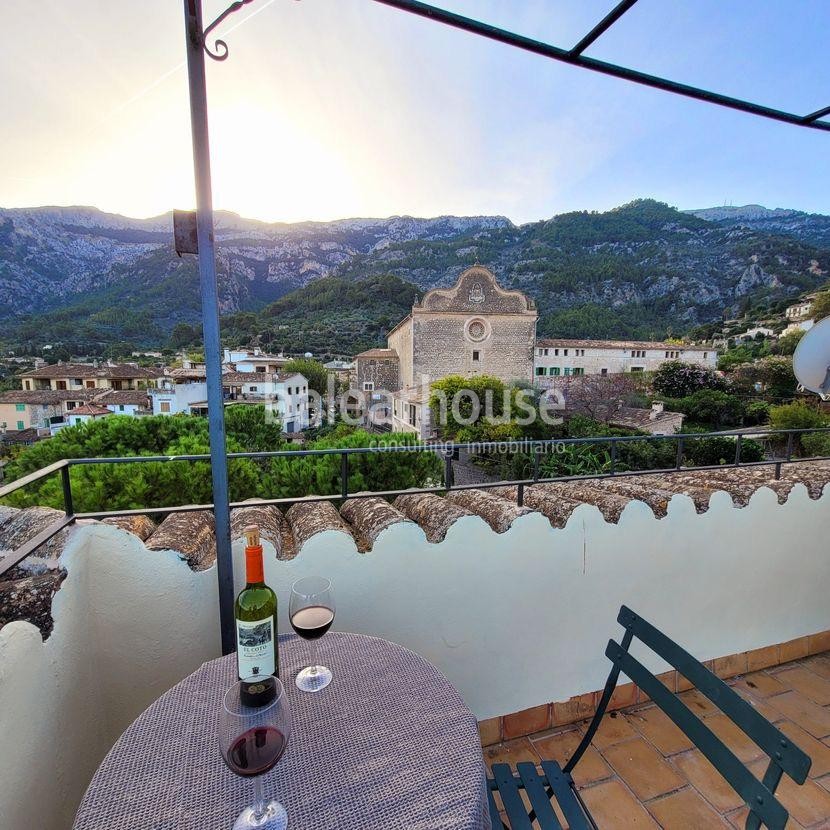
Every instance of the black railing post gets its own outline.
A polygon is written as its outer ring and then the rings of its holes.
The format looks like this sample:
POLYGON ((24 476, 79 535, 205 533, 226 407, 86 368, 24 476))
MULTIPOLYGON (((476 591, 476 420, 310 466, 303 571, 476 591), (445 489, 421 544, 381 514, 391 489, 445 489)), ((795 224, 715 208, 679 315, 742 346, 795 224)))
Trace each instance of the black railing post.
POLYGON ((445 452, 444 488, 448 491, 452 489, 453 483, 452 456, 452 450, 448 448, 445 452))
POLYGON ((775 472, 774 476, 775 480, 780 480, 781 476, 782 463, 780 460, 775 463, 775 472))
POLYGON ((616 475, 617 446, 617 442, 612 439, 609 439, 610 447, 610 475, 616 475))
POLYGON ((349 466, 349 458, 348 454, 344 452, 345 453, 341 453, 341 496, 344 500, 348 498, 348 488, 349 466))
POLYGON ((736 438, 735 460, 734 465, 739 466, 741 462, 741 441, 742 435, 739 433, 736 438))
POLYGON ((540 445, 534 443, 533 448, 533 478, 534 482, 537 482, 539 478, 540 468, 540 445))
POLYGON ((71 488, 70 469, 68 464, 61 468, 61 476, 65 514, 67 516, 72 516, 74 513, 74 506, 71 488))
POLYGON ((794 439, 794 435, 793 432, 788 432, 787 437, 786 456, 786 460, 790 462, 792 455, 794 439))
POLYGON ((524 483, 519 483, 517 489, 517 504, 520 508, 524 506, 524 483))
POLYGON ((683 466, 684 454, 684 439, 681 437, 677 439, 676 454, 676 470, 680 470, 683 466))

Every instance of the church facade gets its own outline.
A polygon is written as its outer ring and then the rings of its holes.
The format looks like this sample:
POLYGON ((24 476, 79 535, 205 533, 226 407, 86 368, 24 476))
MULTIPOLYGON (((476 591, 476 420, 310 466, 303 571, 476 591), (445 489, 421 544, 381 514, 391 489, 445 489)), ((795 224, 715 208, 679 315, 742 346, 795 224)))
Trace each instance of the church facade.
POLYGON ((417 433, 422 439, 434 435, 428 404, 430 383, 450 375, 490 375, 509 383, 517 381, 533 382, 534 352, 538 314, 534 302, 519 291, 501 288, 491 270, 477 264, 465 270, 451 288, 433 288, 413 305, 412 312, 388 333, 386 350, 373 349, 358 355, 356 361, 358 387, 392 423, 393 430, 417 433), (391 404, 386 412, 378 403, 383 396, 391 404), (395 388, 377 386, 378 381, 392 381, 395 388))

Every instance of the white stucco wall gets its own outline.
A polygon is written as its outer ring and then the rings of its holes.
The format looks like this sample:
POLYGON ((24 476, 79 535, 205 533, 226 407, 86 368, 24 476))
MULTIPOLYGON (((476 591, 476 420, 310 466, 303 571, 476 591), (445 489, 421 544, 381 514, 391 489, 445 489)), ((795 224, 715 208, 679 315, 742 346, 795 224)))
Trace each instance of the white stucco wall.
MULTIPOLYGON (((620 633, 614 619, 622 602, 646 616, 701 659, 730 654, 830 629, 830 579, 825 540, 830 493, 814 502, 799 484, 783 506, 768 489, 759 490, 745 509, 735 509, 726 493, 714 494, 709 512, 697 516, 688 497, 675 497, 662 521, 641 503, 630 503, 617 525, 607 524, 594 507, 579 506, 564 529, 553 529, 539 513, 521 517, 501 536, 475 516, 459 519, 440 544, 429 544, 416 524, 397 524, 382 532, 370 553, 358 554, 351 536, 332 530, 312 537, 295 560, 280 563, 266 545, 266 577, 280 598, 280 629, 287 632, 287 601, 291 581, 310 572, 331 576, 338 600, 335 628, 382 636, 412 648, 441 667, 481 720, 601 687, 607 673, 605 642, 620 633)), ((54 830, 67 827, 91 773, 125 726, 162 692, 219 651, 215 568, 195 574, 173 553, 148 552, 136 538, 111 527, 95 524, 79 529, 62 557, 69 574, 54 603, 55 631, 46 643, 29 623, 12 623, 0 630, 0 809, 4 827, 28 828, 34 807, 46 814, 38 827, 54 830)), ((236 581, 242 578, 241 546, 235 546, 236 581)))

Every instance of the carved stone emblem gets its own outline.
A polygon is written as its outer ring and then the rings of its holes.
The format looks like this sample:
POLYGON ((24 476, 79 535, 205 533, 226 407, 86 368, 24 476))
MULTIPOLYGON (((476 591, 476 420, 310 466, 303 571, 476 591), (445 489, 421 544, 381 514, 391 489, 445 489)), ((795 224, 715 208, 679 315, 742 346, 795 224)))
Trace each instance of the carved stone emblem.
POLYGON ((470 302, 475 303, 480 303, 484 302, 485 298, 481 283, 477 282, 473 284, 472 288, 469 293, 469 298, 470 302))

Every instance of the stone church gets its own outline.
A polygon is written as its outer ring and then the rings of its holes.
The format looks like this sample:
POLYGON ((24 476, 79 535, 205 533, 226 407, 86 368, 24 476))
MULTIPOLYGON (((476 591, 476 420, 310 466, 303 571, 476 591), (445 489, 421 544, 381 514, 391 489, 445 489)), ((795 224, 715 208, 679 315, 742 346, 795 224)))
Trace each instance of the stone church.
POLYGON ((356 356, 358 387, 383 415, 384 406, 377 407, 377 401, 392 401, 385 414, 390 416, 393 430, 414 432, 424 439, 433 435, 428 405, 430 383, 449 375, 492 375, 506 382, 523 381, 532 382, 537 313, 535 303, 519 291, 502 289, 491 270, 477 264, 465 270, 451 288, 433 288, 413 305, 412 312, 388 333, 386 349, 371 349, 356 356))

